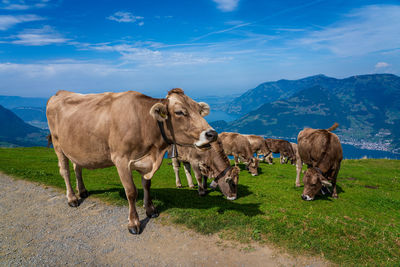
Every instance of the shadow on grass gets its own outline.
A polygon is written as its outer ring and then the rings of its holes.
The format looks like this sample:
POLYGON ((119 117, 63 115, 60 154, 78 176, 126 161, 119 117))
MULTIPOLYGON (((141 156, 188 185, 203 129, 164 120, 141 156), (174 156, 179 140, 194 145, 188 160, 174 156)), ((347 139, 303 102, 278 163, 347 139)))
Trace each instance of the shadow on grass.
MULTIPOLYGON (((202 197, 198 195, 197 190, 186 188, 152 188, 150 191, 151 197, 159 203, 156 208, 161 212, 174 208, 185 209, 204 209, 204 210, 216 208, 219 213, 223 213, 224 211, 231 210, 237 211, 247 216, 255 216, 263 213, 260 209, 260 203, 249 203, 243 204, 236 201, 230 201, 225 198, 222 193, 218 190, 218 195, 212 195, 208 194, 202 197)), ((90 195, 98 195, 111 192, 118 192, 121 199, 126 199, 124 188, 109 188, 111 189, 89 191, 90 195)), ((247 196, 253 193, 248 188, 248 186, 239 184, 238 187, 238 198, 247 196)), ((143 189, 138 189, 138 195, 137 200, 143 200, 143 189)))
MULTIPOLYGON (((319 200, 332 201, 333 199, 331 194, 322 195, 320 192, 315 198, 315 200, 319 200)), ((344 193, 345 192, 337 183, 336 188, 338 196, 338 198, 340 197, 340 193, 344 193)), ((328 189, 332 192, 333 189, 332 188, 328 189)))

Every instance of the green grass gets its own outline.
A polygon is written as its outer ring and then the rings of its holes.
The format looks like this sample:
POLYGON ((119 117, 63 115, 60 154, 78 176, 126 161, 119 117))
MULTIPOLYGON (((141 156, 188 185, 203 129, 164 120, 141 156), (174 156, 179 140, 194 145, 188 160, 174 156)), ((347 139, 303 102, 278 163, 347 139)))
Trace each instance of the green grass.
MULTIPOLYGON (((303 188, 294 188, 295 176, 295 167, 290 165, 269 165, 261 163, 261 174, 254 178, 245 171, 241 172, 239 182, 239 198, 232 202, 224 199, 220 192, 213 192, 205 197, 199 197, 196 191, 188 188, 176 189, 172 167, 168 165, 169 160, 164 160, 163 165, 153 178, 151 193, 155 204, 165 219, 171 222, 184 225, 201 233, 216 233, 227 239, 234 239, 243 242, 254 241, 271 243, 297 254, 306 254, 322 255, 330 261, 344 265, 374 265, 385 266, 400 265, 400 161, 392 160, 344 160, 338 179, 339 199, 321 198, 311 202, 302 201, 300 197, 303 188)), ((64 182, 58 172, 57 159, 52 149, 42 148, 0 148, 0 170, 6 174, 65 189, 64 182)), ((97 170, 87 170, 83 172, 85 184, 92 197, 97 197, 113 204, 128 205, 115 168, 97 170)), ((141 188, 140 176, 134 172, 134 180, 139 190, 138 205, 142 205, 143 192, 141 188)), ((182 170, 182 184, 186 186, 186 180, 182 170)))

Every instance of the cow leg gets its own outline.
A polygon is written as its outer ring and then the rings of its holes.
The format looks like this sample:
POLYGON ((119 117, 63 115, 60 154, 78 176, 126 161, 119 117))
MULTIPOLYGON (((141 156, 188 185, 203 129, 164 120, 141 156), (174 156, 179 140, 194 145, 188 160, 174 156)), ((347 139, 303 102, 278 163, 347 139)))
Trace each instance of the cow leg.
POLYGON ((79 206, 79 202, 74 192, 70 182, 69 159, 68 161, 68 159, 62 151, 58 149, 57 145, 56 144, 55 151, 58 158, 59 168, 60 174, 64 179, 66 186, 66 194, 68 201, 68 205, 72 207, 76 207, 79 206))
POLYGON ((88 193, 83 182, 82 173, 82 167, 74 163, 73 165, 76 178, 77 186, 78 195, 82 198, 87 198, 89 194, 88 193))
POLYGON ((179 161, 177 158, 172 158, 172 163, 175 174, 176 180, 176 187, 178 188, 182 188, 182 186, 179 175, 180 162, 179 161))
POLYGON ((191 167, 190 163, 186 162, 183 162, 183 164, 185 172, 189 187, 192 188, 194 188, 194 186, 191 174, 191 167))
POLYGON ((148 180, 143 177, 142 178, 142 183, 144 194, 144 206, 146 210, 146 215, 150 218, 155 218, 159 216, 159 214, 153 204, 150 194, 151 180, 148 180))
POLYGON ((203 177, 202 180, 202 186, 204 189, 206 193, 207 190, 207 181, 208 177, 206 176, 201 176, 203 177))
POLYGON ((272 163, 273 165, 273 153, 271 152, 265 156, 266 162, 271 165, 272 163))
POLYGON ((131 171, 128 166, 128 161, 120 160, 115 164, 117 168, 118 173, 120 177, 121 182, 123 185, 125 192, 129 205, 129 218, 128 229, 130 233, 135 234, 140 234, 140 223, 135 204, 137 196, 137 190, 133 181, 131 171))
POLYGON ((239 157, 237 155, 233 155, 234 157, 234 158, 235 165, 236 167, 239 162, 239 157))
POLYGON ((302 162, 301 160, 297 160, 296 165, 296 187, 300 187, 301 186, 300 181, 300 175, 302 168, 302 162))
MULTIPOLYGON (((204 187, 204 182, 202 181, 203 177, 201 173, 201 171, 197 164, 191 167, 193 167, 193 171, 196 179, 197 180, 198 188, 198 194, 201 196, 205 196, 207 191, 207 182, 206 182, 204 187)), ((207 180, 207 177, 206 177, 203 179, 207 180)))
POLYGON ((285 161, 284 154, 283 156, 281 152, 280 155, 280 163, 283 164, 284 164, 284 159, 285 161))
POLYGON ((333 198, 338 198, 336 184, 338 174, 340 167, 340 163, 339 166, 333 173, 331 177, 332 177, 332 182, 331 182, 333 190, 332 195, 333 198))

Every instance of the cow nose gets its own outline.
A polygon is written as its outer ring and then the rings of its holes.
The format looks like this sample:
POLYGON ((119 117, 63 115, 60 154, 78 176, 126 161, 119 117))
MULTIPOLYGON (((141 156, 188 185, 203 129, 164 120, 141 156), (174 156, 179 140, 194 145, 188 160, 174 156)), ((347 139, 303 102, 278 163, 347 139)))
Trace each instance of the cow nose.
POLYGON ((301 197, 303 200, 307 201, 311 201, 314 199, 312 198, 307 195, 303 195, 302 193, 301 197))
POLYGON ((210 130, 212 129, 208 130, 205 134, 206 137, 208 141, 212 142, 217 140, 218 134, 215 130, 210 130))

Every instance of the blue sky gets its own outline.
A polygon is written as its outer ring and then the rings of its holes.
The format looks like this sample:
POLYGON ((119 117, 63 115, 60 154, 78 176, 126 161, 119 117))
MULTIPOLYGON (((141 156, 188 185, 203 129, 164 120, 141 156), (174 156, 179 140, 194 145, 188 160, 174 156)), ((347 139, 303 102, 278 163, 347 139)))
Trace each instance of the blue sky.
POLYGON ((319 1, 204 0, 192 1, 143 0, 139 1, 14 0, 0 0, 0 94, 11 95, 48 97, 60 89, 84 93, 94 92, 136 90, 155 97, 164 96, 169 88, 182 87, 190 96, 227 95, 241 93, 263 82, 281 79, 296 79, 321 73, 332 77, 341 78, 359 74, 382 73, 400 74, 400 1, 319 1))

